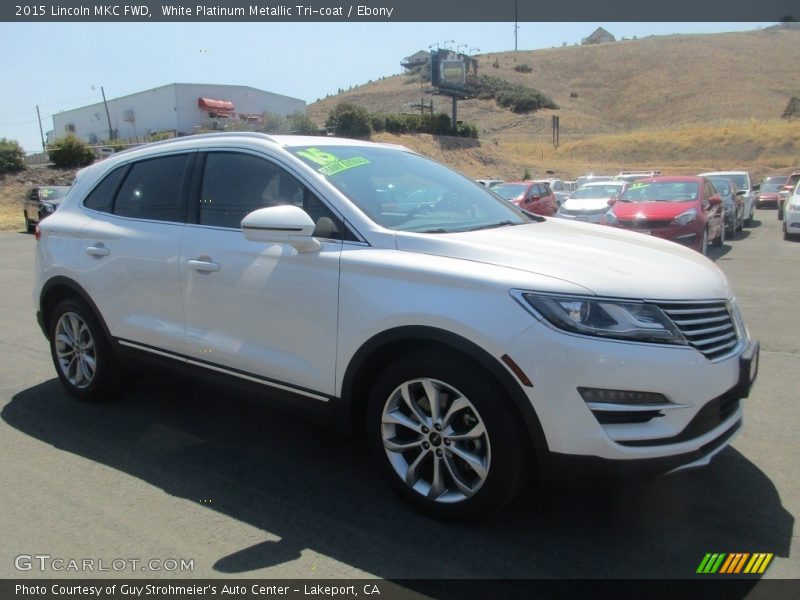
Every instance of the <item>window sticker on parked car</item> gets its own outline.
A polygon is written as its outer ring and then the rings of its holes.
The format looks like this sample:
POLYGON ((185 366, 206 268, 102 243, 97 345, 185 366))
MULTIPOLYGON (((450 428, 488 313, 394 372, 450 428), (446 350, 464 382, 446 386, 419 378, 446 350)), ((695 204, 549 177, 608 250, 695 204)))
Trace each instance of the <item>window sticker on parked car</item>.
POLYGON ((39 195, 44 198, 48 197, 54 193, 54 190, 47 188, 41 188, 39 192, 39 195))
POLYGON ((634 189, 647 187, 651 184, 646 183, 642 183, 636 182, 632 184, 631 184, 628 189, 634 189))
POLYGON ((296 154, 322 166, 317 170, 324 175, 330 176, 348 169, 367 164, 371 161, 361 157, 354 157, 347 159, 341 160, 332 154, 313 147, 306 150, 298 151, 296 154))

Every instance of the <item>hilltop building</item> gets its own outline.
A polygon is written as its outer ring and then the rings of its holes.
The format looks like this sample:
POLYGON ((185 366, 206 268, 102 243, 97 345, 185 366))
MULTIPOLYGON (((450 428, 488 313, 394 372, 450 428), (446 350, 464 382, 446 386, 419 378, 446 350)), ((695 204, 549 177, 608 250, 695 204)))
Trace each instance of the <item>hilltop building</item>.
POLYGON ((177 136, 193 134, 200 128, 222 129, 225 124, 237 121, 248 123, 259 122, 263 113, 267 112, 283 116, 306 112, 306 104, 303 100, 246 86, 229 85, 173 83, 167 85, 113 99, 107 101, 108 114, 102 102, 53 115, 54 130, 48 133, 48 144, 71 133, 92 145, 108 139, 139 140, 159 132, 169 132, 177 136))
POLYGON ((430 52, 424 51, 419 51, 403 59, 401 66, 409 70, 426 65, 430 64, 431 60, 431 56, 430 52))
POLYGON ((591 35, 586 38, 582 38, 582 45, 597 44, 611 42, 615 42, 616 38, 602 27, 598 27, 591 35))

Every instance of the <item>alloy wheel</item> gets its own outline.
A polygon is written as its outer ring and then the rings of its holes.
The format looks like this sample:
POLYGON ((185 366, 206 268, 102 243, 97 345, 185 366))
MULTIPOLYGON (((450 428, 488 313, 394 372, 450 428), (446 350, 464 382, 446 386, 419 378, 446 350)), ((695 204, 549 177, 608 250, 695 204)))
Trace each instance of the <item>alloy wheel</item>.
POLYGON ((393 391, 385 404, 381 420, 381 434, 384 450, 394 471, 408 487, 429 500, 439 503, 454 503, 463 501, 477 493, 487 479, 491 461, 491 448, 486 427, 475 406, 459 391, 445 382, 428 378, 419 378, 404 382, 393 391))
POLYGON ((65 312, 59 319, 55 328, 55 349, 57 364, 62 374, 70 384, 79 389, 84 389, 90 386, 95 377, 96 365, 96 354, 95 341, 87 324, 81 316, 74 312, 65 312))

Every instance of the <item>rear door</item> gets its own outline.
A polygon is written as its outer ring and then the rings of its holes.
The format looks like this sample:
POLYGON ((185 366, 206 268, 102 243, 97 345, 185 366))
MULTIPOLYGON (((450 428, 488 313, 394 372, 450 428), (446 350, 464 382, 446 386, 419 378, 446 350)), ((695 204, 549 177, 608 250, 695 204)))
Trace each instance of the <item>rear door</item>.
POLYGON ((113 336, 125 345, 141 348, 157 348, 183 354, 185 350, 183 338, 183 316, 180 293, 179 252, 184 226, 186 199, 186 184, 194 153, 180 153, 142 160, 120 167, 108 174, 85 199, 84 204, 93 218, 83 229, 78 263, 88 292, 99 309, 113 336))

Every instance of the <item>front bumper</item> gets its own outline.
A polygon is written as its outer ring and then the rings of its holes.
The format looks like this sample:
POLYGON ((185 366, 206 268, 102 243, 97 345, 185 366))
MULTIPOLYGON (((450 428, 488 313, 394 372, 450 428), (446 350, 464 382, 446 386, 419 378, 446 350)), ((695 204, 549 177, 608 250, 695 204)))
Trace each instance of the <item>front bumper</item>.
POLYGON ((713 362, 691 347, 657 345, 595 339, 559 332, 539 323, 512 341, 506 351, 534 384, 524 389, 542 427, 549 452, 555 459, 563 461, 567 457, 596 464, 605 461, 625 463, 629 469, 671 470, 685 464, 695 462, 723 447, 739 428, 743 417, 742 399, 747 397, 758 370, 759 343, 742 339, 733 353, 713 362), (603 418, 607 413, 586 402, 577 388, 632 391, 662 395, 669 403, 665 410, 631 412, 629 421, 603 418))

